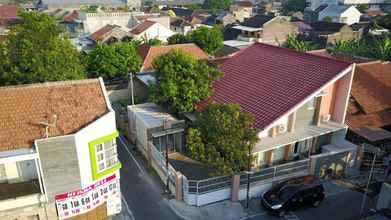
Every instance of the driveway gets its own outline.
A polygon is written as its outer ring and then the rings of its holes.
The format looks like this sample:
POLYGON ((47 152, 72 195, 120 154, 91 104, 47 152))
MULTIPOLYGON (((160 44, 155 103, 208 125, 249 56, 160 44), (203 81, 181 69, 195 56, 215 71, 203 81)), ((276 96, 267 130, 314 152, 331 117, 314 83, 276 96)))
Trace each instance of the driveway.
POLYGON ((127 210, 132 219, 138 220, 161 219, 177 220, 181 219, 173 212, 168 203, 168 199, 164 196, 164 186, 162 186, 161 182, 156 175, 152 172, 145 169, 147 166, 141 155, 132 150, 133 146, 129 145, 121 136, 117 139, 119 160, 122 162, 122 167, 120 171, 121 177, 121 188, 124 204, 122 208, 127 210))

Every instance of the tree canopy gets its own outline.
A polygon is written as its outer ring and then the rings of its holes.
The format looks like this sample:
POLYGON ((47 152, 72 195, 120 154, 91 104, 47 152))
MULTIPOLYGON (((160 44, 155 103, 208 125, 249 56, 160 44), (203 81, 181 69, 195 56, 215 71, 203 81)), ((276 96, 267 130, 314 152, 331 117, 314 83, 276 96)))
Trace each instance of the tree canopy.
POLYGON ((283 10, 284 14, 287 14, 291 12, 299 12, 297 11, 303 12, 306 7, 306 0, 288 0, 283 6, 283 10))
POLYGON ((185 36, 181 34, 175 34, 171 36, 167 39, 169 45, 174 44, 181 44, 188 43, 189 41, 186 36, 185 36))
POLYGON ((141 66, 141 59, 139 56, 135 46, 136 43, 128 42, 119 42, 110 45, 102 44, 98 44, 95 49, 88 54, 87 63, 87 68, 90 77, 102 77, 105 79, 111 79, 117 77, 126 76, 130 72, 138 72, 141 66))
POLYGON ((211 67, 204 61, 199 61, 190 55, 185 53, 180 50, 173 50, 159 57, 154 60, 153 66, 156 76, 156 82, 150 86, 150 99, 154 102, 170 108, 175 113, 191 112, 194 108, 194 103, 210 96, 211 92, 210 88, 212 83, 220 74, 215 68, 211 67))
POLYGON ((375 20, 377 24, 384 28, 387 28, 385 29, 391 30, 391 14, 389 14, 379 17, 378 16, 375 20))
POLYGON ((253 147, 258 140, 257 133, 252 127, 254 119, 251 115, 241 110, 240 106, 236 104, 210 104, 201 112, 197 114, 197 119, 194 128, 189 128, 187 132, 186 140, 189 156, 204 163, 205 165, 214 167, 215 175, 227 175, 243 171, 248 169, 248 163, 252 161, 252 157, 248 153, 253 147))
POLYGON ((233 1, 231 0, 205 0, 203 6, 204 9, 211 10, 213 12, 221 11, 222 10, 227 10, 229 8, 233 1))
POLYGON ((82 79, 86 77, 85 70, 81 62, 81 58, 79 53, 71 44, 67 36, 57 24, 54 18, 46 14, 37 12, 32 12, 28 13, 20 13, 22 23, 14 26, 4 42, 0 43, 0 85, 6 85, 32 83, 50 81, 68 80, 77 79, 82 79))
POLYGON ((319 48, 319 45, 317 45, 314 43, 306 41, 303 41, 294 36, 288 36, 287 40, 283 45, 283 47, 288 48, 290 48, 300 52, 304 52, 317 49, 319 48))
POLYGON ((223 35, 220 29, 216 27, 212 28, 210 28, 202 26, 193 31, 189 32, 187 36, 187 39, 192 42, 196 44, 206 52, 209 54, 213 54, 224 46, 223 41, 224 41, 223 36, 223 35))
POLYGON ((328 49, 332 53, 341 53, 346 55, 355 56, 360 56, 370 58, 385 60, 391 60, 391 39, 387 36, 383 36, 381 37, 377 37, 372 39, 347 41, 339 42, 332 48, 328 49))

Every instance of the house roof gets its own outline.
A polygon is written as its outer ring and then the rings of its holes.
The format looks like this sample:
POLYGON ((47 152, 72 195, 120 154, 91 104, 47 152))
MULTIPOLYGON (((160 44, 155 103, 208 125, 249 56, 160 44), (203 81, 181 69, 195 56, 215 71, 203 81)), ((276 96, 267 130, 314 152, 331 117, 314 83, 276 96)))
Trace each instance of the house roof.
POLYGON ((371 59, 362 57, 357 57, 341 54, 333 54, 329 53, 326 49, 321 49, 317 50, 310 51, 306 52, 315 55, 326 57, 333 59, 334 59, 351 63, 366 63, 372 61, 371 59))
POLYGON ((391 63, 382 63, 378 61, 374 62, 359 64, 356 67, 351 93, 352 97, 349 104, 347 119, 348 125, 353 128, 366 127, 366 126, 381 127, 391 124, 391 63))
POLYGON ((102 39, 105 35, 109 33, 114 29, 120 27, 116 25, 109 25, 109 24, 99 29, 93 33, 91 34, 89 38, 95 41, 96 42, 102 39))
POLYGON ((249 1, 237 1, 234 3, 236 6, 243 7, 253 7, 253 3, 249 1))
POLYGON ((97 119, 109 111, 108 109, 101 82, 97 79, 75 81, 55 82, 6 87, 0 87, 0 151, 5 151, 32 147, 33 141, 45 137, 45 127, 39 123, 54 123, 54 119, 57 115, 57 120, 54 128, 49 128, 49 137, 60 136, 74 133, 97 119))
POLYGON ((251 46, 239 52, 231 58, 224 62, 219 68, 224 74, 221 78, 215 81, 213 85, 214 92, 211 98, 200 103, 196 107, 201 110, 208 102, 213 101, 221 103, 238 103, 243 109, 251 114, 255 117, 255 122, 254 127, 257 129, 264 129, 296 107, 332 80, 339 76, 343 71, 350 67, 350 63, 304 53, 300 53, 293 50, 260 43, 256 43, 251 46))
POLYGON ((342 23, 328 22, 319 21, 321 22, 315 22, 310 24, 313 30, 317 32, 335 33, 341 31, 339 30, 347 24, 342 23))
POLYGON ((224 27, 223 34, 224 40, 236 40, 241 33, 241 30, 234 28, 230 27, 226 27, 225 29, 224 27))
POLYGON ((70 6, 81 5, 110 5, 110 6, 114 5, 121 6, 119 5, 124 5, 128 2, 125 0, 65 0, 67 1, 61 0, 42 0, 42 2, 44 5, 55 6, 53 5, 63 6, 72 5, 70 6))
POLYGON ((0 5, 0 19, 14 19, 18 18, 18 13, 20 9, 19 6, 15 5, 0 5))
POLYGON ((259 28, 261 27, 267 22, 273 19, 274 17, 275 16, 265 15, 257 15, 248 19, 241 23, 241 26, 251 27, 255 28, 259 28))
POLYGON ((152 70, 154 68, 152 66, 154 59, 161 55, 165 54, 174 49, 178 49, 183 51, 191 55, 197 59, 208 59, 208 55, 203 51, 198 46, 193 43, 189 43, 185 44, 179 44, 163 46, 164 45, 157 46, 153 46, 147 45, 145 44, 139 47, 139 53, 142 59, 143 59, 143 63, 141 68, 141 72, 142 71, 152 70))
POLYGON ((166 8, 166 10, 172 10, 178 18, 179 17, 188 17, 192 16, 192 15, 194 11, 189 9, 184 8, 180 8, 174 7, 172 8, 166 8))
POLYGON ((183 19, 177 19, 173 20, 170 24, 171 26, 180 27, 187 26, 191 26, 191 23, 183 19))
POLYGON ((318 13, 322 11, 329 6, 327 5, 329 4, 323 4, 321 5, 314 10, 315 13, 318 13))
POLYGON ((147 21, 144 21, 136 26, 135 28, 130 31, 132 34, 137 35, 142 33, 151 27, 155 24, 157 23, 153 21, 145 20, 147 21))
POLYGON ((74 10, 72 12, 66 15, 63 19, 64 22, 68 22, 70 23, 75 22, 78 18, 79 20, 79 11, 75 10, 74 10))
POLYGON ((329 5, 321 11, 322 13, 332 17, 338 16, 352 6, 343 5, 339 5, 331 4, 329 5))

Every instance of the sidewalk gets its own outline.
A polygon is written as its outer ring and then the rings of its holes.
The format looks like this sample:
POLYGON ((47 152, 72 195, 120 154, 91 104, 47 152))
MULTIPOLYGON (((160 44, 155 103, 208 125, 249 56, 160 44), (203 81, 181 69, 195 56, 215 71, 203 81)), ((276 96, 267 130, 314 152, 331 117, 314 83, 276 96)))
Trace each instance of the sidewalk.
POLYGON ((224 201, 204 206, 200 207, 193 206, 187 205, 183 202, 179 202, 175 200, 169 200, 169 204, 173 211, 179 216, 185 220, 203 220, 207 219, 226 220, 236 220, 244 218, 250 215, 242 206, 239 202, 224 201))

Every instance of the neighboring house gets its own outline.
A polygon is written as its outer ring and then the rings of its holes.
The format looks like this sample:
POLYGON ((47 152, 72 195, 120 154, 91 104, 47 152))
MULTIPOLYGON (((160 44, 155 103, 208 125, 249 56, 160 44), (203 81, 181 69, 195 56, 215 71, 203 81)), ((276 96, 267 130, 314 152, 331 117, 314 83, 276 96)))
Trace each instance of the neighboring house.
POLYGON ((194 25, 187 21, 187 20, 179 18, 180 19, 176 19, 171 22, 170 27, 173 31, 180 34, 185 35, 189 32, 194 30, 198 28, 201 25, 194 25))
POLYGON ((89 34, 93 33, 103 27, 107 25, 117 25, 126 28, 131 28, 137 25, 138 21, 136 18, 137 15, 140 15, 140 13, 134 12, 102 12, 92 13, 80 12, 79 15, 79 19, 83 25, 84 31, 84 32, 89 34))
POLYGON ((297 27, 291 23, 289 17, 281 16, 276 17, 264 15, 256 15, 243 22, 240 25, 232 27, 236 29, 241 30, 241 34, 238 36, 238 40, 260 42, 277 45, 284 43, 289 35, 296 35, 298 31, 297 27))
POLYGON ((146 41, 152 39, 157 39, 163 42, 167 42, 167 39, 171 36, 175 34, 176 33, 172 31, 168 28, 159 23, 152 21, 147 20, 135 26, 130 32, 131 36, 136 39, 138 40, 142 40, 146 41))
POLYGON ((162 8, 163 11, 167 11, 167 12, 170 16, 184 18, 182 19, 187 19, 193 16, 194 11, 190 9, 185 8, 173 7, 166 7, 162 8))
POLYGON ((350 25, 351 24, 356 23, 360 21, 361 14, 355 6, 337 5, 329 5, 324 9, 319 12, 319 16, 317 20, 322 21, 327 18, 330 18, 332 22, 343 23, 350 25))
MULTIPOLYGON (((149 93, 149 88, 150 83, 155 81, 154 74, 153 65, 153 61, 158 57, 169 52, 174 49, 180 50, 186 53, 191 55, 198 60, 206 60, 210 57, 196 45, 192 43, 188 43, 186 44, 179 44, 164 46, 151 46, 146 44, 139 46, 139 54, 142 59, 142 65, 140 69, 140 73, 136 74, 134 78, 134 93, 139 99, 143 100, 147 100, 149 93)), ((130 91, 133 88, 129 88, 130 91)))
POLYGON ((100 29, 90 35, 89 37, 95 44, 104 43, 111 44, 109 43, 119 42, 127 38, 129 39, 131 38, 131 34, 125 30, 123 30, 120 26, 114 25, 106 25, 100 29))
POLYGON ((17 24, 20 20, 20 18, 18 16, 19 10, 20 12, 20 7, 16 5, 0 5, 0 35, 5 35, 9 31, 8 28, 12 25, 17 24))
POLYGON ((371 61, 373 62, 361 63, 356 65, 355 73, 348 110, 347 120, 351 133, 349 136, 350 139, 358 144, 364 143, 368 143, 374 146, 380 147, 384 149, 387 148, 391 151, 391 63, 383 63, 380 61, 371 61))
POLYGON ((139 8, 141 5, 141 1, 139 0, 104 0, 106 1, 98 0, 65 0, 67 1, 61 0, 41 0, 40 7, 43 8, 51 10, 60 9, 80 9, 80 7, 85 6, 99 6, 116 8, 121 7, 127 6, 135 8, 139 8))
POLYGON ((225 27, 226 26, 237 22, 237 19, 229 12, 223 11, 225 12, 221 12, 216 18, 216 22, 217 24, 221 24, 225 27))
POLYGON ((195 58, 199 60, 205 60, 209 58, 207 54, 201 49, 196 45, 193 43, 188 43, 186 44, 178 44, 163 46, 164 45, 156 46, 152 46, 145 44, 140 46, 138 51, 143 61, 140 70, 140 72, 148 72, 153 71, 153 69, 152 65, 154 60, 158 57, 169 52, 174 49, 181 50, 186 53, 191 55, 195 58))
POLYGON ((253 3, 249 1, 236 1, 231 5, 229 10, 235 19, 239 21, 239 22, 243 22, 244 20, 249 18, 253 16, 253 3))
POLYGON ((312 10, 314 10, 321 5, 325 4, 332 5, 339 5, 337 4, 344 5, 360 5, 362 4, 367 5, 369 4, 375 6, 375 5, 384 3, 388 0, 307 0, 307 6, 312 10))
POLYGON ((290 162, 311 157, 311 173, 316 175, 323 176, 329 172, 340 174, 354 166, 357 147, 344 139, 347 129, 345 118, 353 76, 354 64, 309 54, 301 53, 288 49, 260 43, 256 43, 229 59, 218 67, 224 75, 213 84, 213 95, 205 101, 198 103, 197 109, 203 109, 209 102, 226 103, 238 103, 242 109, 252 115, 255 120, 253 126, 258 132, 259 142, 255 144, 252 153, 255 159, 253 168, 261 168, 290 162))
POLYGON ((4 87, 0 87, 0 204, 0 219, 6 220, 21 219, 63 219, 78 215, 82 219, 99 214, 102 219, 120 212, 121 208, 121 195, 119 183, 120 175, 119 170, 121 165, 117 158, 116 138, 118 134, 115 121, 115 114, 108 99, 102 78, 75 81, 51 82, 36 84, 4 87))
POLYGON ((338 42, 345 41, 355 40, 360 39, 360 31, 354 31, 349 25, 341 23, 327 22, 316 22, 310 24, 311 29, 299 34, 303 36, 307 39, 313 41, 322 46, 333 45, 338 42))
POLYGON ((83 32, 83 26, 81 21, 79 17, 79 13, 81 13, 77 10, 74 10, 72 11, 66 15, 64 17, 61 23, 66 26, 71 35, 76 36, 81 33, 83 32))

